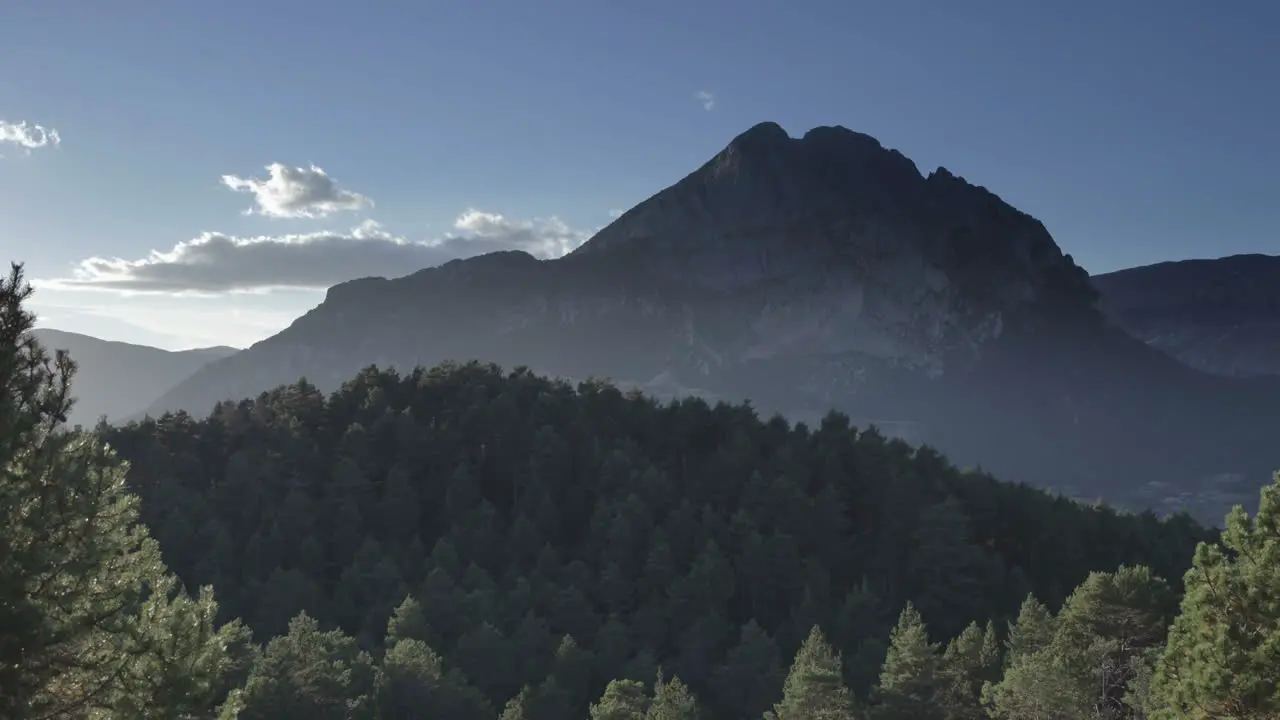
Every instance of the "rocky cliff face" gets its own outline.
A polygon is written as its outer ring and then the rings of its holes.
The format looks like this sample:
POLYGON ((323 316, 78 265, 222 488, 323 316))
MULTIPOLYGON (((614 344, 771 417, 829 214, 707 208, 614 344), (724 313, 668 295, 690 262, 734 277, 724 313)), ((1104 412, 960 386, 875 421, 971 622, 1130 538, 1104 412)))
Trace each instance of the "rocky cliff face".
POLYGON ((1005 204, 995 196, 941 169, 925 178, 903 154, 883 148, 874 138, 841 128, 817 128, 794 140, 775 124, 765 123, 750 129, 697 171, 622 216, 574 253, 582 259, 618 258, 637 271, 729 300, 745 324, 717 353, 738 361, 792 356, 861 355, 939 374, 949 362, 965 362, 979 356, 981 345, 1000 335, 1008 321, 1023 321, 1050 286, 1068 285, 1085 308, 1091 296, 1084 273, 1065 257, 1039 222, 1005 204))
POLYGON ((1233 256, 1212 260, 1193 260, 1155 264, 1096 276, 1093 281, 1103 298, 1102 306, 1109 318, 1132 335, 1198 369, 1218 375, 1244 377, 1280 374, 1280 257, 1254 254, 1233 256))
POLYGON ((750 397, 758 408, 813 419, 831 407, 939 446, 962 464, 978 463, 1006 477, 1090 494, 1104 487, 1113 498, 1154 479, 1190 487, 1209 474, 1269 472, 1271 435, 1262 448, 1258 414, 1276 411, 1251 405, 1261 395, 1225 389, 1105 325, 1087 275, 1062 253, 1041 223, 942 168, 924 177, 911 161, 870 137, 841 128, 817 128, 796 139, 771 122, 749 129, 695 172, 629 211, 568 257, 542 262, 522 253, 499 253, 450 263, 395 280, 363 279, 333 287, 322 304, 275 337, 205 369, 161 399, 151 412, 182 409, 204 414, 222 399, 244 397, 303 376, 322 387, 332 388, 369 363, 402 367, 473 358, 573 378, 603 376, 661 394, 694 393, 733 400, 750 397))

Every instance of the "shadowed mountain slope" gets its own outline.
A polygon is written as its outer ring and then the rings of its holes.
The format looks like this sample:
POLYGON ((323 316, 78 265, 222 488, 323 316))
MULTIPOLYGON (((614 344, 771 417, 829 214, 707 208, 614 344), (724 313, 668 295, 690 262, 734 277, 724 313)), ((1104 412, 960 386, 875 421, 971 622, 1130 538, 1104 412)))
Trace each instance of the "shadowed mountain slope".
POLYGON ((1003 477, 1127 504, 1199 505, 1215 521, 1234 496, 1221 490, 1223 483, 1247 486, 1247 498, 1280 462, 1273 443, 1280 430, 1280 381, 1221 379, 1186 367, 1106 322, 1089 278, 1056 244, 1040 222, 942 168, 924 176, 908 158, 866 135, 838 127, 816 128, 795 139, 771 122, 749 129, 696 171, 624 214, 571 255, 546 262, 515 251, 451 262, 398 279, 366 278, 332 287, 323 303, 273 338, 203 368, 152 405, 152 414, 181 408, 203 416, 220 400, 247 397, 302 376, 330 390, 368 364, 408 366, 474 358, 574 378, 604 376, 660 394, 695 393, 729 399, 751 398, 758 408, 807 420, 833 407, 911 439, 935 444, 960 463, 979 464, 1003 477))
POLYGON ((1095 276, 1092 281, 1103 297, 1102 307, 1113 320, 1132 335, 1198 369, 1220 375, 1245 377, 1280 374, 1280 257, 1252 254, 1212 259, 1202 259, 1160 263, 1095 276))

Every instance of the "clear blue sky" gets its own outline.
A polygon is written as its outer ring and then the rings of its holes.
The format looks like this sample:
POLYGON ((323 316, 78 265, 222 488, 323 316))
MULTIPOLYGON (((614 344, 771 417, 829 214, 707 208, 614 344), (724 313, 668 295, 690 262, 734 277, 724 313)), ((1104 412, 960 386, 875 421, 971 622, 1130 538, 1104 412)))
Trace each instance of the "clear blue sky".
POLYGON ((796 135, 815 125, 839 124, 874 135, 928 171, 941 164, 1043 220, 1065 251, 1094 273, 1166 259, 1280 251, 1280 3, 1272 1, 842 0, 797 1, 657 0, 647 2, 490 0, 344 3, 286 0, 208 2, 8 0, 0 17, 0 120, 55 128, 62 142, 24 152, 16 142, 0 146, 0 248, 43 282, 39 308, 50 326, 170 347, 221 342, 243 344, 268 335, 317 302, 338 265, 355 273, 430 261, 403 246, 430 239, 435 254, 462 254, 505 243, 557 252, 696 167, 745 127, 773 119, 796 135), (369 199, 312 218, 244 214, 256 197, 223 183, 222 176, 265 180, 271 163, 323 169, 340 187, 369 199), (128 265, 77 266, 93 256, 130 260, 128 265), (204 297, 173 295, 197 275, 204 297), (293 263, 277 283, 275 263, 293 263), (715 97, 708 111, 697 92, 715 97))

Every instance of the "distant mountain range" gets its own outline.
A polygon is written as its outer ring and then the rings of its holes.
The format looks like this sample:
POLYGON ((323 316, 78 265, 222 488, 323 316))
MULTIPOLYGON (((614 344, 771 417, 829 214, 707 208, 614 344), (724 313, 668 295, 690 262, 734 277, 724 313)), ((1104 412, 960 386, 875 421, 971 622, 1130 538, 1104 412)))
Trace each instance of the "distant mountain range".
POLYGON ((77 399, 69 420, 73 424, 93 426, 102 415, 111 420, 122 420, 139 413, 152 401, 206 364, 238 352, 234 347, 216 347, 174 352, 152 347, 105 340, 77 333, 42 328, 34 331, 36 338, 49 350, 67 350, 79 366, 72 390, 77 399))
MULTIPOLYGON (((301 377, 332 389, 368 364, 400 366, 477 359, 573 378, 606 377, 662 395, 691 393, 734 400, 750 397, 759 409, 813 421, 831 407, 904 436, 934 444, 962 464, 979 464, 1002 477, 1129 505, 1192 506, 1215 521, 1234 499, 1256 497, 1256 488, 1280 462, 1280 378, 1223 378, 1193 369, 1167 355, 1153 336, 1134 331, 1127 298, 1144 296, 1120 273, 1093 280, 1060 249, 1040 222, 942 168, 923 176, 909 159, 868 136, 838 127, 820 127, 793 139, 778 125, 765 122, 746 131, 696 171, 630 210, 569 256, 543 262, 521 252, 496 253, 448 263, 398 279, 364 278, 331 287, 323 303, 268 340, 201 368, 153 403, 150 414, 182 409, 205 415, 220 400, 242 398, 301 377), (1099 287, 1117 314, 1111 321, 1099 310, 1099 287)), ((1166 304, 1176 322, 1177 304, 1166 304)))
POLYGON ((1245 377, 1280 374, 1280 257, 1254 254, 1215 259, 1167 262, 1095 276, 1092 282, 1103 295, 1103 310, 1130 334, 1196 368, 1216 374, 1245 377))
POLYGON ((1231 503, 1256 499, 1256 489, 1280 463, 1280 377, 1251 377, 1277 371, 1275 343, 1277 259, 1260 256, 1156 265, 1091 278, 1064 253, 1039 221, 941 167, 924 176, 909 159, 868 136, 838 127, 820 127, 794 139, 775 123, 762 123, 743 133, 696 171, 627 212, 564 259, 541 261, 523 252, 500 252, 452 262, 397 279, 363 278, 334 286, 321 304, 284 331, 237 353, 228 348, 178 353, 98 341, 72 353, 83 365, 78 413, 125 417, 152 396, 149 415, 182 409, 203 417, 220 401, 242 399, 301 377, 330 390, 370 364, 401 367, 476 359, 576 379, 603 377, 656 394, 751 400, 758 409, 816 423, 831 408, 905 438, 934 444, 960 464, 980 465, 999 476, 1132 507, 1187 508, 1215 523, 1231 503))

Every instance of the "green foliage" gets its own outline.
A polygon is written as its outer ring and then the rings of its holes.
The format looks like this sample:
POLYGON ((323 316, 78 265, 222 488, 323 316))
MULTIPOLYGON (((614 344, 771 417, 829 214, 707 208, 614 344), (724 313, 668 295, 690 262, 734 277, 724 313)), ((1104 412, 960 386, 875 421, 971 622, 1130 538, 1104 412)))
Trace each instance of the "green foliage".
POLYGON ((430 630, 422 611, 421 604, 411 596, 407 596, 404 600, 396 609, 388 622, 385 643, 388 650, 393 649, 396 644, 403 640, 418 640, 424 642, 429 642, 431 638, 430 630))
POLYGON ((897 624, 891 633, 889 647, 874 695, 877 705, 876 717, 885 720, 916 718, 920 720, 940 720, 945 716, 942 692, 942 659, 937 644, 931 642, 919 612, 909 603, 901 614, 897 624))
MULTIPOLYGON (((445 672, 440 658, 424 641, 410 638, 398 641, 386 654, 382 661, 375 694, 378 717, 384 720, 393 720, 423 717, 447 717, 462 720, 487 720, 493 717, 492 707, 476 688, 470 686, 465 677, 457 672, 445 672)), ((348 704, 360 707, 359 695, 356 702, 348 704)), ((356 693, 348 689, 348 697, 356 693)))
POLYGON ((728 651, 724 663, 717 668, 713 677, 711 695, 722 717, 757 718, 772 707, 785 676, 777 643, 752 619, 742 628, 737 644, 728 651))
POLYGON ((1112 573, 1093 573, 1074 591, 1056 618, 1049 623, 1035 603, 1028 601, 1010 638, 1019 644, 1008 649, 1012 660, 1002 680, 989 689, 988 698, 992 717, 1012 720, 1026 718, 1142 718, 1141 701, 1134 682, 1144 683, 1151 652, 1162 643, 1177 599, 1167 584, 1144 567, 1125 566, 1112 573), (1047 627, 1052 626, 1052 635, 1044 642, 1047 627))
POLYGON ((1228 516, 1221 544, 1206 543, 1197 548, 1192 569, 1185 576, 1186 593, 1151 684, 1150 706, 1152 718, 1259 720, 1280 717, 1280 472, 1271 485, 1262 490, 1259 511, 1252 519, 1238 506, 1228 516))
POLYGON ((597 703, 593 703, 590 708, 590 716, 592 720, 644 720, 652 701, 643 683, 631 680, 613 680, 608 685, 604 693, 597 703))
POLYGON ((938 703, 946 720, 980 720, 987 716, 981 702, 982 689, 985 684, 999 680, 1001 676, 1001 650, 994 623, 988 622, 983 630, 976 623, 972 623, 946 647, 942 657, 938 675, 938 703))
POLYGON ((767 716, 771 720, 853 720, 854 696, 844 684, 840 657, 828 643, 820 629, 815 625, 797 653, 784 683, 782 699, 767 716))
POLYGON ((664 681, 660 673, 654 685, 654 693, 653 700, 645 715, 645 720, 699 720, 700 713, 697 701, 692 692, 677 676, 668 681, 664 681))
POLYGON ((1221 539, 1181 517, 1163 520, 1081 505, 950 466, 938 453, 849 427, 848 419, 832 413, 816 427, 757 417, 751 408, 688 399, 663 404, 595 381, 571 385, 474 363, 415 370, 404 376, 368 368, 326 399, 305 381, 238 403, 222 403, 203 421, 179 414, 87 434, 62 430, 73 364, 31 343, 20 272, 0 286, 0 520, 0 715, 9 718, 234 718, 533 720, 572 718, 842 720, 1071 720, 1082 718, 1270 718, 1277 714, 1280 655, 1280 475, 1254 519, 1234 512, 1221 539), (1198 544, 1180 615, 1177 586, 1198 544))
POLYGON ((23 307, 32 293, 16 264, 7 278, 0 278, 0 716, 12 719, 56 717, 181 718, 208 713, 227 694, 227 681, 245 661, 245 631, 239 624, 217 625, 217 607, 210 589, 202 589, 197 599, 189 598, 162 562, 159 547, 138 520, 138 499, 125 489, 125 466, 99 438, 65 428, 75 364, 61 352, 51 358, 30 333, 36 318, 23 307))
POLYGON ((782 697, 783 658, 794 655, 814 625, 828 627, 850 691, 865 694, 878 677, 895 616, 911 600, 940 638, 949 639, 971 623, 1008 619, 1030 589, 1052 608, 1092 570, 1113 570, 1124 562, 1145 563, 1180 578, 1196 542, 1213 534, 1181 524, 1116 515, 951 467, 938 453, 852 427, 835 413, 814 427, 757 417, 748 405, 709 404, 696 398, 662 403, 600 383, 569 384, 472 362, 413 371, 404 375, 368 368, 326 399, 304 382, 236 403, 222 403, 203 421, 177 414, 101 431, 131 464, 129 482, 143 498, 142 511, 176 571, 187 583, 218 582, 221 618, 245 617, 260 643, 286 632, 289 620, 304 610, 325 628, 340 629, 377 659, 400 633, 423 642, 499 709, 526 687, 530 714, 539 703, 581 716, 614 678, 652 684, 659 666, 677 675, 701 699, 707 717, 758 717, 782 697), (567 635, 576 646, 560 663, 556 648, 567 635), (413 630, 384 632, 392 614, 413 630), (197 527, 208 541, 192 542, 188 527, 197 527))
POLYGON ((372 658, 358 648, 354 640, 338 631, 322 632, 314 619, 302 613, 291 621, 286 635, 272 639, 267 645, 260 660, 255 663, 245 686, 229 703, 238 710, 238 720, 343 720, 347 718, 372 718, 374 711, 373 695, 377 679, 372 658))
POLYGON ((532 716, 530 706, 533 705, 533 690, 527 686, 521 689, 519 694, 508 701, 499 717, 499 720, 526 720, 532 716))
POLYGON ((1005 652, 1006 666, 1013 666, 1049 645, 1053 638, 1057 628, 1056 619, 1044 605, 1034 597, 1029 595, 1023 602, 1015 622, 1010 624, 1005 652))

